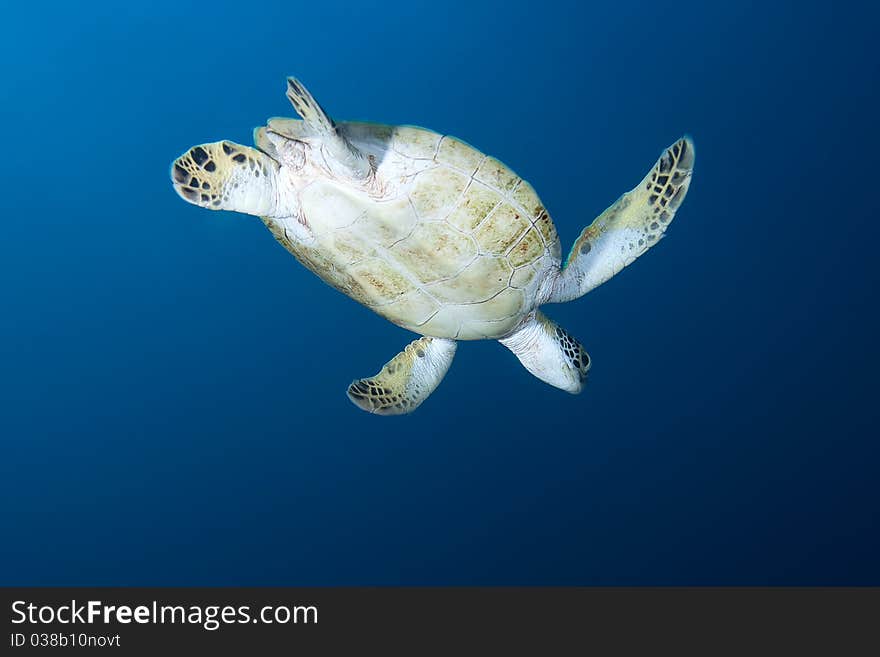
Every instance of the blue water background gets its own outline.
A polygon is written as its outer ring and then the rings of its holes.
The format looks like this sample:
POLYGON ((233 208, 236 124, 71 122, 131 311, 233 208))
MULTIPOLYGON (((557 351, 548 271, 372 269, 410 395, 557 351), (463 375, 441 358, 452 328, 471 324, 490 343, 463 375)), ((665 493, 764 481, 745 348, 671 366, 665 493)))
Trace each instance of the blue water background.
POLYGON ((550 584, 880 584, 877 268, 878 212, 878 9, 847 2, 418 2, 346 3, 176 2, 13 3, 0 23, 2 150, 0 168, 0 583, 136 585, 550 584), (351 379, 372 374, 413 337, 321 283, 278 246, 259 220, 187 206, 170 189, 170 160, 193 144, 225 138, 249 144, 252 129, 273 115, 292 115, 283 91, 287 74, 297 74, 336 118, 424 125, 462 138, 508 163, 537 188, 557 224, 565 249, 592 218, 639 181, 664 147, 686 132, 694 136, 698 164, 689 195, 663 242, 619 276, 578 302, 547 308, 547 313, 580 338, 594 359, 585 393, 572 397, 532 378, 502 346, 486 342, 462 344, 445 382, 414 416, 371 418, 350 405, 343 392, 351 379))

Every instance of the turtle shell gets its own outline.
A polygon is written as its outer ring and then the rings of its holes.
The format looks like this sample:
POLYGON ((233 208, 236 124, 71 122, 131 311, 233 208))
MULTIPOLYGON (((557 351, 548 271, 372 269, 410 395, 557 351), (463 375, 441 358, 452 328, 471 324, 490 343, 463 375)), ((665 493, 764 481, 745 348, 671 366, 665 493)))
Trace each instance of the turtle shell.
POLYGON ((383 181, 384 194, 376 199, 333 178, 317 179, 301 192, 301 205, 314 239, 307 244, 286 238, 282 226, 266 221, 275 234, 301 261, 324 280, 396 324, 424 335, 461 339, 497 338, 508 334, 537 304, 537 292, 546 273, 560 262, 560 246, 555 227, 532 187, 499 161, 454 138, 419 128, 378 126, 369 124, 343 124, 351 141, 377 161, 377 179, 383 181))

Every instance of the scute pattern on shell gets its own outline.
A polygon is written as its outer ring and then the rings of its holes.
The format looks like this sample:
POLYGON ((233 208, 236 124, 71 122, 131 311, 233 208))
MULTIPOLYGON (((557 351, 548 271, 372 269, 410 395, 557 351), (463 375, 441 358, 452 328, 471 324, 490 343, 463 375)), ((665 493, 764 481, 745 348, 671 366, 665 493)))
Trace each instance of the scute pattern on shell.
MULTIPOLYGON (((559 240, 551 220, 532 187, 503 164, 455 138, 419 128, 342 124, 353 144, 372 155, 377 163, 376 177, 385 183, 382 198, 373 198, 334 179, 316 180, 302 192, 304 212, 315 242, 305 245, 290 239, 285 245, 309 268, 327 282, 397 324, 424 335, 461 339, 497 338, 510 332, 536 304, 536 292, 545 274, 560 262, 559 240)), ((270 226, 278 238, 279 230, 270 226)))

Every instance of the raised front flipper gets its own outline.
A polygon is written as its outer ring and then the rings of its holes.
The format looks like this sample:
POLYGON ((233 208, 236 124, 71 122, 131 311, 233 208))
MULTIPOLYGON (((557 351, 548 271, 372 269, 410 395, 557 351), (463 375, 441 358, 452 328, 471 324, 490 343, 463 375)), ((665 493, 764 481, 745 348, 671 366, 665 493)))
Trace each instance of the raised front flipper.
POLYGON ((255 149, 226 141, 197 145, 175 160, 171 168, 171 174, 175 189, 182 198, 190 203, 212 210, 231 210, 257 216, 277 216, 279 209, 278 176, 279 164, 267 155, 255 149))
POLYGON ((667 149, 639 186, 622 196, 587 227, 576 241, 567 259, 565 266, 555 284, 549 302, 563 302, 578 298, 612 277, 658 242, 684 199, 690 183, 694 160, 694 148, 691 139, 684 137, 667 149))
POLYGON ((334 172, 360 180, 367 178, 371 172, 371 166, 367 157, 351 144, 344 133, 327 114, 303 85, 296 79, 291 76, 288 80, 287 97, 314 135, 320 137, 328 158, 327 163, 334 172))
POLYGON ((350 400, 362 410, 382 415, 397 415, 412 412, 434 391, 447 372, 452 362, 457 343, 448 339, 432 337, 422 337, 412 343, 385 365, 375 376, 354 381, 349 387, 347 393, 350 400))

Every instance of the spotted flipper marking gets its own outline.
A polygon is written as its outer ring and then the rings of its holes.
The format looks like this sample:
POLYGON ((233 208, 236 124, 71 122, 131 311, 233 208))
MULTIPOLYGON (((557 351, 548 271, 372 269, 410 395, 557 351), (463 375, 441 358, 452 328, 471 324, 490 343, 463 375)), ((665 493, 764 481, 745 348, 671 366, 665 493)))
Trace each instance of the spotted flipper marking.
POLYGON ((386 364, 375 376, 354 381, 347 390, 348 398, 363 411, 382 415, 398 415, 412 412, 436 389, 451 365, 457 344, 454 340, 431 337, 423 337, 409 344, 405 349, 386 364))
POLYGON ((573 394, 579 393, 582 389, 591 365, 590 357, 579 341, 563 328, 545 316, 539 311, 535 311, 515 332, 499 341, 516 355, 524 367, 537 378, 553 386, 573 394))
POLYGON ((688 191, 694 164, 694 146, 690 138, 684 137, 668 148, 638 186, 625 194, 599 216, 581 234, 573 246, 550 300, 554 302, 568 301, 579 297, 611 278, 658 242, 673 219, 688 191))

